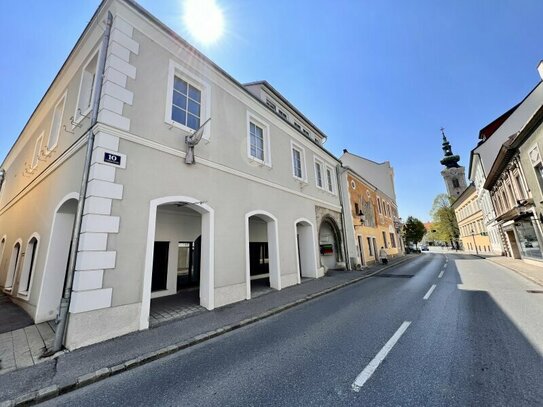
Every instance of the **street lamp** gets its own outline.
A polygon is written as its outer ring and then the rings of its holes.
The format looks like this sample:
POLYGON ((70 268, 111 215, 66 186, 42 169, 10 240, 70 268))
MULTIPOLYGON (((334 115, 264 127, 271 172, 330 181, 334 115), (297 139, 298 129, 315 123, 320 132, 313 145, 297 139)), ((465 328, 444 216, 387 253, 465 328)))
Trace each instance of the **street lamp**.
POLYGON ((474 236, 475 236, 475 232, 472 228, 471 232, 474 246, 475 246, 476 255, 478 255, 478 251, 474 236))

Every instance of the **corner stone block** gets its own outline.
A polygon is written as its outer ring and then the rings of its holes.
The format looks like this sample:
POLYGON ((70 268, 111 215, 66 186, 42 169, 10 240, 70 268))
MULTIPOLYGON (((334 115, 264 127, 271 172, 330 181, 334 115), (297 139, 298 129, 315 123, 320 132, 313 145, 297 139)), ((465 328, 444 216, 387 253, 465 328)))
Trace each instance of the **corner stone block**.
MULTIPOLYGON (((102 93, 102 96, 100 102, 100 109, 105 109, 111 111, 120 115, 124 114, 123 113, 124 102, 115 98, 110 95, 102 93)), ((111 67, 108 71, 114 71, 111 67)), ((107 79, 108 81, 111 79, 107 79)))
POLYGON ((99 163, 95 163, 90 167, 89 180, 97 179, 110 182, 114 182, 115 178, 115 168, 110 166, 104 165, 99 163))
POLYGON ((88 252, 78 252, 76 263, 76 271, 83 271, 103 269, 111 269, 115 268, 116 255, 116 251, 96 251, 88 252))
POLYGON ((133 79, 137 78, 136 77, 136 67, 123 60, 114 54, 110 54, 106 61, 106 69, 111 67, 133 79))
POLYGON ((133 26, 117 14, 114 19, 114 27, 125 34, 129 37, 131 38, 133 34, 133 26))
POLYGON ((71 313, 79 313, 111 307, 112 292, 112 288, 101 289, 88 291, 74 291, 72 295, 69 312, 71 313))
POLYGON ((89 271, 77 271, 74 273, 73 288, 76 291, 93 290, 102 288, 103 276, 104 270, 91 270, 89 271))
POLYGON ((117 216, 101 215, 93 214, 87 214, 82 217, 81 232, 84 233, 88 232, 101 233, 118 233, 120 220, 121 219, 117 216))
POLYGON ((122 199, 123 193, 123 185, 100 180, 91 180, 88 184, 86 197, 90 197, 94 196, 98 197, 114 199, 122 199))
POLYGON ((102 95, 109 95, 127 104, 132 105, 133 101, 133 92, 130 91, 122 87, 115 83, 110 81, 106 81, 103 86, 102 95))
POLYGON ((115 41, 132 52, 137 55, 139 52, 139 44, 127 35, 115 27, 112 31, 111 37, 112 41, 115 41))
POLYGON ((80 237, 79 242, 78 251, 105 251, 107 248, 107 241, 108 233, 82 233, 80 237))
POLYGON ((89 214, 111 215, 112 199, 92 196, 85 200, 84 215, 89 214))
POLYGON ((111 150, 118 151, 119 145, 119 137, 115 136, 102 132, 98 132, 95 137, 94 148, 101 147, 111 150))
POLYGON ((105 109, 100 109, 98 116, 98 121, 105 124, 118 128, 122 130, 129 131, 130 129, 130 119, 113 112, 105 109))

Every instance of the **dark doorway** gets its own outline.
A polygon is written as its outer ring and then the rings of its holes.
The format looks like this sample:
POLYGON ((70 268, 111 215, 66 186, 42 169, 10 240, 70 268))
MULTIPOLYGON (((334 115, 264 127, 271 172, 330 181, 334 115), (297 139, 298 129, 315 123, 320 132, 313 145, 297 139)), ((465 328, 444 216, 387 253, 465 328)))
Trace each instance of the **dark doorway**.
POLYGON ((155 241, 154 244, 153 265, 151 291, 155 291, 166 290, 167 288, 168 260, 169 256, 169 242, 167 241, 163 242, 155 241))
POLYGON ((178 257, 177 280, 177 291, 187 288, 198 287, 200 280, 201 250, 201 235, 193 242, 178 242, 178 257))
POLYGON ((250 260, 250 275, 253 276, 265 274, 269 273, 268 242, 249 242, 250 260))
POLYGON ((299 270, 300 278, 302 277, 302 268, 301 255, 300 240, 300 236, 298 232, 296 236, 297 237, 297 241, 298 253, 297 252, 299 270))

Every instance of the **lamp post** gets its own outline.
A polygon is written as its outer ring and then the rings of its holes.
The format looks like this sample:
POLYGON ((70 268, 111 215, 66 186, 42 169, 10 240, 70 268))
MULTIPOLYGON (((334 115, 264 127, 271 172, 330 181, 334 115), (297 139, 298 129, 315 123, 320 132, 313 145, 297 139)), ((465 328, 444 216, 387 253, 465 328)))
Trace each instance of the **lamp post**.
POLYGON ((475 246, 476 255, 478 255, 478 251, 474 236, 475 236, 475 232, 472 228, 471 232, 474 246, 475 246))
MULTIPOLYGON (((361 265, 364 266, 364 261, 363 246, 363 239, 362 232, 360 232, 359 238, 359 247, 360 255, 361 265)), ((360 224, 354 226, 360 226, 360 227, 364 226, 365 221, 366 219, 364 214, 360 209, 356 214, 360 219, 360 224)))

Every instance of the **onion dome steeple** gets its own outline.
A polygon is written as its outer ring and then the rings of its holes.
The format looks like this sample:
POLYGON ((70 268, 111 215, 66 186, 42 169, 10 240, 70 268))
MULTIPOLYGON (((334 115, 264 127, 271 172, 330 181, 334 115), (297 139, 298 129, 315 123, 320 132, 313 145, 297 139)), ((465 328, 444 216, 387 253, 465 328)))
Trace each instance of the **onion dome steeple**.
POLYGON ((460 159, 459 155, 454 155, 452 151, 452 147, 448 141, 444 132, 444 128, 441 128, 442 135, 443 139, 442 148, 444 152, 444 158, 439 162, 448 168, 457 168, 459 167, 458 163, 460 159))

